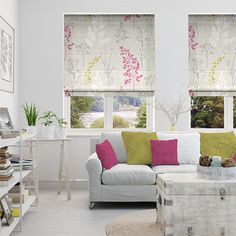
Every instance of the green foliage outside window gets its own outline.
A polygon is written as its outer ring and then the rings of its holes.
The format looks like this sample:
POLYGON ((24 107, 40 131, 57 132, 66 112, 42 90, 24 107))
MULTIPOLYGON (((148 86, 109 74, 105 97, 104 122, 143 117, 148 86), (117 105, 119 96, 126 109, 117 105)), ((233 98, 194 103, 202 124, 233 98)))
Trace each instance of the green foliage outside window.
POLYGON ((85 116, 85 112, 86 113, 90 112, 94 103, 95 99, 94 97, 85 97, 87 96, 82 97, 78 97, 74 96, 75 97, 71 97, 71 128, 85 128, 84 123, 83 125, 83 120, 85 116))
MULTIPOLYGON (((129 128, 129 122, 125 120, 125 119, 120 116, 115 115, 114 117, 113 115, 113 128, 129 128)), ((91 125, 90 124, 90 128, 103 128, 104 126, 104 117, 100 117, 93 121, 91 125)))
POLYGON ((199 97, 196 96, 191 98, 191 127, 194 128, 224 128, 224 97, 218 97, 220 96, 214 97, 203 97, 199 96, 199 97))
POLYGON ((236 128, 236 97, 233 97, 233 127, 236 128))
POLYGON ((138 109, 137 114, 137 125, 136 123, 135 128, 146 128, 146 104, 142 104, 140 108, 138 109))

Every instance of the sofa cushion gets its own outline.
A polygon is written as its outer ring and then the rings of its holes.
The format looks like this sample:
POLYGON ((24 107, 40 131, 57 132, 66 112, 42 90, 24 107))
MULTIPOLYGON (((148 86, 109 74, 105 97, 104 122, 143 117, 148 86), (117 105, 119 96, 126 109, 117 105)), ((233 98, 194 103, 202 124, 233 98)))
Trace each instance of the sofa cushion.
POLYGON ((162 140, 177 139, 178 141, 178 146, 177 144, 178 150, 178 158, 179 164, 197 164, 199 163, 200 153, 200 135, 198 132, 190 133, 172 133, 158 132, 157 137, 158 135, 158 140, 162 140))
POLYGON ((121 164, 117 164, 110 169, 106 170, 103 171, 102 176, 102 183, 106 185, 151 185, 155 184, 156 180, 156 176, 155 174, 149 166, 145 165, 135 165, 121 164))
POLYGON ((150 140, 152 153, 152 166, 163 165, 179 165, 177 157, 177 139, 173 139, 175 140, 150 140))
POLYGON ((196 170, 197 165, 187 164, 183 164, 181 165, 163 165, 152 167, 152 169, 156 174, 171 173, 188 173, 195 172, 196 170))
POLYGON ((149 166, 152 162, 151 147, 150 140, 156 140, 157 136, 156 132, 131 132, 123 131, 121 134, 123 139, 126 150, 127 151, 128 159, 127 163, 130 164, 135 165, 144 164, 142 165, 148 164, 149 166))
POLYGON ((109 140, 116 154, 117 159, 118 163, 126 163, 127 161, 127 154, 123 141, 121 134, 121 132, 102 132, 101 135, 101 141, 108 140, 109 140))
POLYGON ((202 155, 215 156, 220 156, 223 158, 233 158, 236 153, 236 138, 234 132, 221 132, 217 133, 200 133, 201 139, 200 137, 201 145, 201 153, 202 155))
POLYGON ((97 155, 100 160, 102 164, 103 168, 108 169, 112 168, 113 166, 117 164, 117 160, 116 155, 111 144, 108 140, 106 140, 99 144, 96 145, 96 149, 97 155))

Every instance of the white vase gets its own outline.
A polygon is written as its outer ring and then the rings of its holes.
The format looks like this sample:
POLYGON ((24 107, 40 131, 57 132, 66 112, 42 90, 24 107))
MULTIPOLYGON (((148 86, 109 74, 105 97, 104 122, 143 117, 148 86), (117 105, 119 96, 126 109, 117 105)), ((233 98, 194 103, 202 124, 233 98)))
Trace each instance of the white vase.
POLYGON ((177 129, 175 125, 172 125, 169 129, 169 131, 177 131, 177 129))
POLYGON ((57 128, 56 131, 56 137, 60 139, 66 139, 67 133, 67 128, 57 128))
POLYGON ((55 126, 41 126, 40 129, 39 138, 46 139, 52 139, 54 138, 55 126))
POLYGON ((25 129, 27 130, 29 134, 35 134, 36 136, 37 132, 37 126, 29 126, 25 129))

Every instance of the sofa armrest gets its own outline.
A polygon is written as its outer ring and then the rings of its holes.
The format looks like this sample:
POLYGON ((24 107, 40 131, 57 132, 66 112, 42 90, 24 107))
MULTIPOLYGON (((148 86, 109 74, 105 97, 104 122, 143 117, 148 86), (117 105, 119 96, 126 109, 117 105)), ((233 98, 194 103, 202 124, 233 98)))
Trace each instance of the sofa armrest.
POLYGON ((96 152, 92 154, 91 154, 88 159, 86 165, 87 170, 89 174, 92 173, 96 173, 100 175, 101 174, 103 169, 102 170, 102 165, 100 160, 97 155, 96 152))
POLYGON ((89 194, 90 202, 92 202, 101 201, 101 186, 102 182, 101 179, 101 175, 103 170, 101 162, 97 156, 97 154, 96 153, 92 153, 94 154, 90 155, 87 161, 86 166, 89 176, 89 194))

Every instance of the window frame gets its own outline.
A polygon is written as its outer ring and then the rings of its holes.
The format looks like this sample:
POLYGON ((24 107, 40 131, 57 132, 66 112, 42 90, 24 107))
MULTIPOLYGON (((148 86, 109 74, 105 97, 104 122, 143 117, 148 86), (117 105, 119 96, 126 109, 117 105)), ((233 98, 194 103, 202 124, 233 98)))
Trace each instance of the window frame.
POLYGON ((64 96, 64 108, 63 110, 64 116, 68 123, 68 129, 70 134, 98 134, 101 132, 108 131, 106 132, 113 131, 117 131, 117 132, 125 130, 134 131, 153 131, 155 127, 154 126, 154 118, 155 114, 154 109, 154 96, 152 97, 146 97, 147 101, 146 105, 147 113, 147 127, 145 128, 113 128, 113 119, 112 121, 113 113, 113 96, 104 94, 104 128, 71 128, 70 125, 70 116, 71 112, 70 107, 71 102, 70 104, 71 97, 69 96, 64 96))
MULTIPOLYGON (((235 130, 236 128, 233 128, 233 97, 229 96, 224 96, 224 128, 192 128, 191 125, 191 111, 190 109, 189 122, 189 129, 193 131, 206 132, 218 131, 222 131, 235 130)), ((191 97, 190 98, 191 100, 191 97)))

